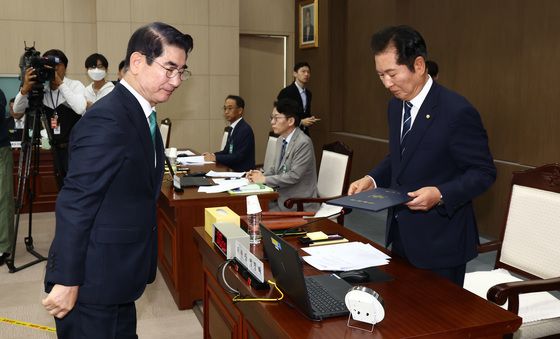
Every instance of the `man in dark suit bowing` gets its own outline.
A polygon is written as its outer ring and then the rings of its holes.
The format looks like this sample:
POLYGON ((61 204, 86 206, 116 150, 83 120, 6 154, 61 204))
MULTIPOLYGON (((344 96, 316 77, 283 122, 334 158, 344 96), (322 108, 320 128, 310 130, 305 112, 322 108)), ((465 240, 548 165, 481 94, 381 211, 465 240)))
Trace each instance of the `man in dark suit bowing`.
POLYGON ((312 94, 310 90, 306 88, 311 76, 310 65, 306 62, 298 62, 293 69, 294 82, 280 91, 277 97, 277 100, 289 98, 297 102, 299 106, 298 112, 299 126, 308 136, 310 127, 320 120, 320 119, 311 114, 311 108, 312 94))
POLYGON ((427 47, 420 33, 407 25, 387 28, 373 35, 371 44, 377 73, 383 84, 395 97, 389 102, 388 111, 389 137, 389 155, 363 178, 352 183, 348 193, 352 194, 378 187, 390 187, 408 194, 413 199, 405 205, 394 207, 388 211, 386 245, 392 244, 393 253, 408 260, 413 266, 430 270, 462 286, 464 278, 466 262, 477 256, 478 234, 472 200, 488 189, 495 181, 496 171, 488 145, 487 135, 478 112, 464 97, 434 82, 426 71, 427 47))
POLYGON ((156 205, 163 175, 164 150, 155 115, 155 104, 165 102, 187 77, 186 59, 194 44, 191 37, 164 23, 154 23, 138 28, 129 40, 126 56, 126 75, 113 91, 96 103, 75 126, 70 137, 69 170, 56 204, 56 233, 49 252, 45 280, 45 289, 49 293, 42 305, 55 317, 58 338, 137 338, 135 300, 141 296, 147 284, 155 280, 157 257, 156 205))
POLYGON ((227 140, 223 150, 213 153, 203 153, 205 160, 210 161, 214 161, 227 166, 236 171, 247 171, 255 168, 255 143, 253 130, 243 117, 245 102, 240 96, 228 95, 223 106, 224 114, 225 119, 230 123, 227 140))

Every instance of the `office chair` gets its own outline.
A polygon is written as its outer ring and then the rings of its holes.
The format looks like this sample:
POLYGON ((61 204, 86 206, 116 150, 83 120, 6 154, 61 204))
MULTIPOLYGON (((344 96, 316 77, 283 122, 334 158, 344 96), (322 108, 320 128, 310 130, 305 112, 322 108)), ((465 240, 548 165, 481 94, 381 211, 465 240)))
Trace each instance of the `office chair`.
MULTIPOLYGON (((297 207, 297 211, 303 211, 304 207, 304 203, 321 203, 331 199, 345 195, 348 189, 353 151, 346 145, 338 140, 334 142, 323 146, 323 148, 317 183, 318 194, 318 198, 305 198, 293 197, 286 200, 284 204, 286 208, 292 208, 295 204, 297 207)), ((344 223, 342 214, 337 220, 340 224, 344 223)))
POLYGON ((267 147, 265 153, 264 160, 262 165, 258 165, 255 167, 265 169, 265 170, 269 168, 274 165, 275 154, 276 144, 278 137, 273 131, 269 131, 269 136, 267 142, 267 147))
POLYGON ((227 126, 225 128, 224 126, 224 131, 221 143, 220 150, 224 150, 225 146, 227 142, 229 129, 231 127, 227 126))
POLYGON ((170 137, 171 131, 171 126, 172 124, 170 118, 166 118, 161 121, 160 126, 160 131, 162 138, 163 143, 165 147, 165 148, 169 148, 170 137))
POLYGON ((505 220, 499 240, 483 244, 479 248, 479 252, 497 250, 495 269, 487 272, 474 272, 466 274, 464 288, 505 308, 523 318, 522 326, 509 338, 538 338, 560 333, 560 300, 547 292, 560 290, 560 164, 549 164, 530 170, 514 172, 511 184, 511 194, 505 220), (523 280, 518 278, 510 273, 520 276, 523 280))

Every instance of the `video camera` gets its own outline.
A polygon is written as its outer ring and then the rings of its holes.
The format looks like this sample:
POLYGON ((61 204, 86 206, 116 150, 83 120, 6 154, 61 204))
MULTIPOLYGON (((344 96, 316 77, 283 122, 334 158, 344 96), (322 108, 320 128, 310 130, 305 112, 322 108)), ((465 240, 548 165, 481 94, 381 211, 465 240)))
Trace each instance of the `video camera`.
POLYGON ((53 56, 41 57, 40 52, 36 50, 34 44, 30 47, 25 46, 25 53, 21 56, 19 65, 21 72, 20 79, 23 81, 25 74, 26 69, 30 67, 34 67, 36 77, 35 80, 41 84, 45 82, 54 80, 55 76, 55 66, 61 61, 58 57, 53 56))
POLYGON ((34 73, 36 76, 34 83, 28 96, 29 100, 29 108, 26 112, 26 114, 33 115, 42 102, 44 94, 44 83, 55 79, 55 67, 60 61, 59 57, 53 56, 41 57, 40 52, 35 49, 35 41, 32 46, 28 48, 24 40, 24 53, 20 58, 19 66, 21 71, 20 76, 20 80, 23 82, 25 78, 25 72, 30 67, 34 67, 34 73))

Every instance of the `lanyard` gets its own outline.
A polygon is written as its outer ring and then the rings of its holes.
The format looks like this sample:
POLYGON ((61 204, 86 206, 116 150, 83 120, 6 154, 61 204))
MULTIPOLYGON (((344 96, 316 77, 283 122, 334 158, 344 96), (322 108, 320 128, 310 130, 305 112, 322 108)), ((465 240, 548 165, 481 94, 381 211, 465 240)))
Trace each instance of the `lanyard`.
POLYGON ((52 93, 52 91, 48 91, 50 92, 51 101, 53 105, 53 110, 57 110, 56 109, 58 106, 60 91, 61 90, 57 90, 57 99, 55 103, 52 93))

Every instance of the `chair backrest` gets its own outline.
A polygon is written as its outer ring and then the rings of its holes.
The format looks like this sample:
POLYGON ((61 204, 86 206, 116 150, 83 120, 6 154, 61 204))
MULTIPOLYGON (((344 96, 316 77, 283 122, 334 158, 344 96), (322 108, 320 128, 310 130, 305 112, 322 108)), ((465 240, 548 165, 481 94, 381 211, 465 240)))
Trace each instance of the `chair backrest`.
POLYGON ((170 118, 166 118, 161 121, 160 126, 160 131, 162 138, 163 143, 165 147, 166 148, 170 147, 169 146, 171 130, 171 126, 172 124, 170 118))
POLYGON ((345 194, 348 188, 351 163, 353 152, 348 146, 339 141, 337 141, 330 144, 324 145, 320 164, 317 187, 319 197, 333 197, 345 194))
POLYGON ((512 189, 504 225, 501 236, 502 244, 496 259, 496 268, 505 268, 529 278, 550 278, 560 276, 560 164, 551 164, 524 171, 514 172, 512 180, 512 189))
POLYGON ((263 169, 267 170, 269 168, 274 164, 275 151, 276 147, 277 137, 273 135, 269 135, 263 163, 263 169))
POLYGON ((226 126, 225 128, 224 126, 224 131, 221 143, 220 150, 222 150, 224 149, 227 142, 228 134, 228 126, 226 126))

